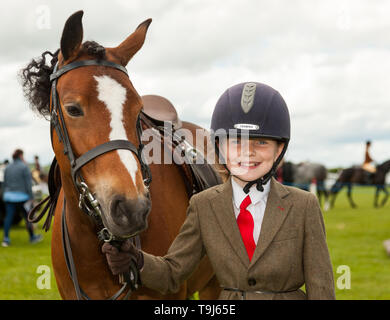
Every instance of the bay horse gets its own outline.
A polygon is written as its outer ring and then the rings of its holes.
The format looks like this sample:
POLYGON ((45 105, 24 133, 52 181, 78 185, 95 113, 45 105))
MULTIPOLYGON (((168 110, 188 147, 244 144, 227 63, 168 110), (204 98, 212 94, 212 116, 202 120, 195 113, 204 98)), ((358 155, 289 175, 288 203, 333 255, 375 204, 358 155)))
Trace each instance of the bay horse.
MULTIPOLYGON (((59 293, 63 299, 90 299, 127 298, 117 277, 111 273, 105 257, 101 252, 102 243, 97 237, 98 226, 92 215, 85 214, 85 208, 93 213, 99 209, 106 230, 112 237, 125 238, 138 234, 144 251, 163 256, 178 233, 186 215, 189 199, 182 172, 177 164, 151 164, 145 166, 139 133, 141 126, 142 101, 127 75, 125 67, 143 45, 151 19, 140 24, 135 31, 116 47, 106 48, 93 41, 83 42, 82 10, 69 17, 64 26, 59 49, 54 53, 44 52, 39 60, 34 60, 20 73, 25 94, 35 112, 51 119, 51 138, 57 166, 52 165, 52 179, 57 187, 56 196, 44 226, 47 230, 50 226, 51 217, 54 216, 51 246, 52 263, 59 293), (73 267, 64 254, 65 249, 72 249, 73 267), (49 65, 45 61, 49 54, 52 58, 49 65), (86 205, 84 192, 90 201, 86 205), (151 173, 154 181, 149 186, 151 173), (77 286, 73 279, 77 276, 77 286), (66 238, 64 234, 68 234, 68 244, 66 238)), ((185 299, 198 290, 200 299, 217 299, 221 290, 206 256, 191 278, 181 286, 178 293, 167 295, 142 287, 132 293, 130 299, 185 299)), ((190 131, 200 127, 189 123, 190 131)))
POLYGON ((357 207, 356 203, 352 200, 352 188, 354 184, 364 185, 369 186, 375 186, 376 190, 374 200, 374 207, 379 207, 379 197, 381 190, 385 195, 380 204, 381 208, 385 205, 388 199, 389 195, 385 184, 386 180, 386 176, 390 169, 390 160, 388 160, 378 165, 377 164, 375 173, 371 173, 367 172, 359 166, 352 167, 342 170, 338 178, 332 187, 330 191, 331 199, 331 207, 334 207, 336 197, 339 192, 345 187, 347 187, 347 196, 350 204, 353 209, 357 207))

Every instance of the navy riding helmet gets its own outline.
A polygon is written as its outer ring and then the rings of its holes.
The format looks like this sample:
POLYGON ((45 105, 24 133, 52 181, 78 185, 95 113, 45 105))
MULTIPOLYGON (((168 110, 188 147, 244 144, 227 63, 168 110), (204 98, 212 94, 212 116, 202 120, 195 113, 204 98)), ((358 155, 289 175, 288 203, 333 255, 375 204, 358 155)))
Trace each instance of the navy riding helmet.
MULTIPOLYGON (((273 139, 279 141, 284 142, 284 147, 280 155, 274 163, 270 171, 264 176, 252 181, 242 180, 248 182, 243 189, 246 194, 254 183, 259 191, 264 191, 263 185, 267 183, 275 173, 278 165, 282 159, 287 149, 290 138, 290 121, 289 112, 286 104, 279 92, 267 85, 255 82, 248 82, 238 84, 227 89, 218 100, 213 113, 211 121, 211 138, 214 143, 215 149, 219 158, 223 159, 219 151, 218 144, 219 138, 234 133, 236 137, 260 137, 273 139)), ((224 161, 225 168, 229 171, 224 161)))

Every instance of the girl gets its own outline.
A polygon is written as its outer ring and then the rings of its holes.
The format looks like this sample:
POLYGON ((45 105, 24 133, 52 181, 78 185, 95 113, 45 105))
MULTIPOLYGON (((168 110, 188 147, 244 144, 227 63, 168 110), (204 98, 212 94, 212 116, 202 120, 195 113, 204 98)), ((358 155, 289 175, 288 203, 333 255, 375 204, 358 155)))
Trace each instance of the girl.
POLYGON ((218 101, 212 116, 211 131, 219 161, 224 163, 218 166, 224 177, 224 183, 194 195, 190 200, 186 219, 178 235, 164 257, 157 257, 138 250, 127 241, 120 252, 106 242, 102 248, 112 272, 118 274, 128 270, 130 259, 136 259, 142 284, 163 293, 178 291, 182 282, 190 276, 203 256, 207 254, 222 288, 219 299, 335 299, 333 272, 326 241, 323 217, 316 197, 310 193, 282 185, 273 178, 278 165, 286 152, 290 137, 290 120, 287 107, 279 92, 268 86, 254 82, 238 84, 226 90, 218 101), (300 289, 305 283, 306 293, 300 289))

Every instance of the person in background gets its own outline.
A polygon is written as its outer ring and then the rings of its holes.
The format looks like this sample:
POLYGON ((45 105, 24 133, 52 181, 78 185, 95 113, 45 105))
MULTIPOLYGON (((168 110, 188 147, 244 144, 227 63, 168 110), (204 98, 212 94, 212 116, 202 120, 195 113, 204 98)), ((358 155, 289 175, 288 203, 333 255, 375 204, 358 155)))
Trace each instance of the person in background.
POLYGON ((4 235, 2 243, 2 247, 8 247, 11 243, 9 235, 15 213, 17 212, 21 212, 26 222, 27 231, 28 231, 30 239, 30 243, 35 243, 42 240, 42 235, 34 235, 33 226, 27 219, 27 213, 23 205, 28 201, 33 199, 32 186, 32 179, 29 167, 25 163, 23 156, 23 151, 20 149, 16 149, 13 154, 13 162, 7 166, 4 173, 3 196, 3 201, 5 202, 6 214, 4 222, 4 235))
POLYGON ((373 182, 374 176, 376 172, 376 168, 374 160, 370 157, 369 149, 371 145, 371 141, 366 141, 366 145, 365 156, 364 162, 361 167, 364 171, 363 172, 363 177, 366 184, 372 184, 373 182))
POLYGON ((371 145, 371 141, 367 141, 366 143, 365 158, 362 168, 368 172, 373 173, 374 173, 376 172, 376 168, 374 164, 374 160, 371 157, 369 151, 369 149, 371 145))
POLYGON ((34 168, 32 170, 32 176, 36 183, 39 184, 41 183, 41 167, 39 162, 39 158, 36 154, 34 157, 34 168))

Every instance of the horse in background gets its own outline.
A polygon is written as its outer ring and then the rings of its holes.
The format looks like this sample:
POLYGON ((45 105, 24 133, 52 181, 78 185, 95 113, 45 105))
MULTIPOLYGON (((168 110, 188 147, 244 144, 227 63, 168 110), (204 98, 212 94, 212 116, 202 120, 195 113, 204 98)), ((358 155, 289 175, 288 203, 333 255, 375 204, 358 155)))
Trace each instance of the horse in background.
POLYGON ((310 187, 313 182, 316 186, 316 193, 321 206, 323 197, 325 201, 324 204, 324 209, 326 212, 329 208, 329 193, 326 188, 325 183, 327 176, 327 170, 325 166, 319 163, 308 162, 308 161, 296 164, 288 161, 283 163, 281 167, 281 177, 282 183, 288 185, 297 187, 306 191, 310 191, 310 187))
POLYGON ((389 195, 385 183, 387 174, 390 170, 390 160, 388 160, 378 165, 377 164, 375 173, 371 173, 366 171, 360 166, 356 166, 348 168, 342 170, 338 178, 333 186, 331 187, 330 194, 331 201, 330 202, 331 208, 335 207, 334 206, 337 195, 344 187, 347 187, 347 196, 350 204, 353 209, 357 207, 356 203, 352 200, 352 191, 353 185, 359 185, 372 186, 376 187, 376 190, 374 200, 374 207, 383 207, 386 203, 388 199, 389 195), (382 191, 385 195, 380 204, 378 204, 379 196, 382 191))

